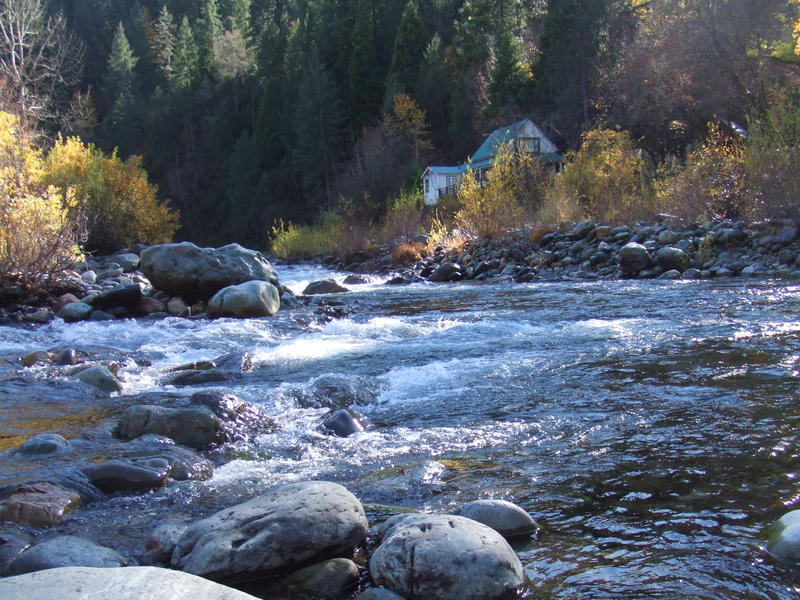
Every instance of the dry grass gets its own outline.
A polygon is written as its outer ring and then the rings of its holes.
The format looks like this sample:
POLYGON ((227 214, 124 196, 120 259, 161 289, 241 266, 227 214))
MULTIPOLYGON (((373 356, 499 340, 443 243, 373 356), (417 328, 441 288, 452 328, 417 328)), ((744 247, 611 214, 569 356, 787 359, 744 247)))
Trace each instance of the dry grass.
POLYGON ((422 258, 425 250, 425 248, 423 244, 412 242, 398 244, 393 250, 391 259, 393 265, 400 266, 406 266, 414 264, 422 258))

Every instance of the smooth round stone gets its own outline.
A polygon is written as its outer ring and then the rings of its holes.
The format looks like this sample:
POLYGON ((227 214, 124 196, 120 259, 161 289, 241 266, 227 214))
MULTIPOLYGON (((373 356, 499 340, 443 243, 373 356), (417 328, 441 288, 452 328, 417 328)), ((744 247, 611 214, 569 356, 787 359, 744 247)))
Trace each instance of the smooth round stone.
POLYGON ((79 380, 100 390, 107 393, 121 392, 123 388, 122 384, 112 372, 106 366, 95 366, 81 371, 76 375, 79 380))
POLYGON ((58 316, 66 322, 74 322, 88 320, 94 310, 92 306, 83 302, 72 302, 64 305, 58 312, 58 316))
POLYGON ((127 558, 112 549, 101 546, 89 540, 73 536, 59 536, 28 548, 9 564, 6 572, 10 575, 17 575, 60 567, 75 566, 98 567, 105 568, 126 566, 131 563, 127 558))
POLYGON ((258 600, 256 597, 187 573, 154 567, 92 568, 88 567, 64 567, 0 579, 0 598, 32 600, 87 600, 92 599, 139 600, 258 600))
POLYGON ((355 585, 359 578, 359 568, 353 561, 343 558, 335 558, 298 570, 281 580, 277 587, 278 590, 303 597, 307 596, 316 597, 331 597, 355 585))
POLYGON ((349 289, 339 284, 333 279, 326 279, 309 283, 303 291, 303 295, 314 295, 336 293, 348 292, 349 289))
POLYGON ((477 500, 464 505, 460 512, 461 516, 466 517, 490 527, 505 537, 510 538, 533 534, 538 527, 536 521, 525 511, 520 507, 510 502, 502 500, 477 500))
POLYGON ((42 350, 36 350, 28 354, 21 359, 21 362, 24 367, 31 367, 39 363, 50 363, 54 356, 49 352, 42 350))
POLYGON ((27 439, 17 450, 18 453, 28 456, 37 456, 48 455, 67 451, 70 447, 70 442, 60 435, 56 434, 40 434, 27 439))
POLYGON ((776 556, 782 559, 793 561, 800 561, 800 510, 795 510, 785 514, 774 524, 770 528, 768 546, 769 551, 776 556))

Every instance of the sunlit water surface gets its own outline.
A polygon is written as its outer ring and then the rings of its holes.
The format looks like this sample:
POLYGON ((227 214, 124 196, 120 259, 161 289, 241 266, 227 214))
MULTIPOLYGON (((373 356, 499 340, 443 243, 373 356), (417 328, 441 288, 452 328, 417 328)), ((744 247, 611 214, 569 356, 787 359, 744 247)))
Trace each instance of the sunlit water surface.
MULTIPOLYGON (((286 312, 273 319, 131 321, 49 325, 33 331, 0 327, 0 403, 0 484, 23 480, 98 456, 114 442, 109 436, 116 416, 136 399, 94 396, 86 388, 40 368, 21 369, 15 360, 32 349, 74 347, 94 358, 124 361, 126 395, 165 391, 188 395, 198 388, 161 388, 159 380, 168 366, 247 350, 256 366, 242 381, 219 386, 263 407, 281 425, 277 432, 225 452, 227 460, 208 483, 182 483, 145 496, 121 497, 87 507, 71 517, 59 531, 87 535, 136 555, 142 552, 142 539, 156 522, 197 518, 256 495, 268 485, 311 478, 342 482, 364 502, 399 505, 435 512, 451 512, 477 497, 508 499, 526 508, 543 526, 538 536, 516 546, 530 581, 525 597, 592 600, 653 598, 752 599, 797 598, 798 574, 774 561, 762 548, 761 529, 800 502, 797 392, 800 351, 800 286, 790 282, 592 282, 391 287, 377 280, 340 297, 353 311, 351 318, 322 323, 313 318, 312 309, 286 312), (300 409, 296 399, 318 376, 343 373, 376 393, 373 402, 357 409, 370 424, 366 432, 344 439, 325 435, 318 426, 325 409, 300 409), (55 431, 73 439, 74 451, 46 465, 9 452, 33 432, 55 431)), ((319 267, 282 268, 282 280, 298 292, 309 281, 334 274, 319 267)))

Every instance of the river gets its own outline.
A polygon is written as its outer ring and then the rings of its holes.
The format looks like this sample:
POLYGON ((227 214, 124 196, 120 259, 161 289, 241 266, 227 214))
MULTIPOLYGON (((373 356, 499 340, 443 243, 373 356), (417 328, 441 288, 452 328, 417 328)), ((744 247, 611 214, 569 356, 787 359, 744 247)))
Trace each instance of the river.
MULTIPOLYGON (((263 407, 280 424, 278 431, 226 451, 211 481, 179 483, 150 494, 114 498, 76 511, 57 531, 85 535, 134 555, 141 554, 144 537, 156 522, 200 517, 253 496, 271 484, 322 478, 342 483, 364 502, 397 505, 433 512, 451 512, 475 498, 512 500, 531 513, 543 527, 535 538, 515 544, 530 581, 525 598, 612 600, 649 598, 754 599, 800 598, 798 575, 765 553, 760 531, 799 502, 798 377, 800 366, 800 285, 790 281, 627 281, 384 286, 379 279, 340 297, 353 314, 324 323, 309 310, 287 311, 272 319, 232 320, 177 319, 63 324, 60 320, 36 329, 0 327, 0 484, 22 481, 93 457, 110 444, 114 418, 131 402, 124 397, 100 398, 44 367, 20 368, 18 357, 36 349, 76 348, 84 357, 122 361, 126 395, 162 390, 158 380, 168 367, 234 352, 250 351, 256 369, 225 389, 263 407), (325 435, 318 426, 325 409, 301 408, 296 399, 329 374, 342 374, 371 401, 357 409, 369 424, 366 431, 347 439, 325 435), (45 464, 15 454, 10 450, 31 434, 47 431, 73 438, 73 451, 45 464)), ((278 268, 283 282, 299 292, 308 281, 343 274, 303 265, 278 268)))

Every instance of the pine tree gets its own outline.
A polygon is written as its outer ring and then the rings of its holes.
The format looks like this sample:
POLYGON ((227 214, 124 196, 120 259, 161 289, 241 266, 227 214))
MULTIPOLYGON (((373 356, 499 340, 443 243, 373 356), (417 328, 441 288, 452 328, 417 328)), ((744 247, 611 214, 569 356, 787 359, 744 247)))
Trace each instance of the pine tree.
POLYGON ((154 25, 154 33, 151 52, 160 71, 168 79, 172 72, 172 61, 175 42, 175 25, 173 16, 165 3, 160 12, 158 18, 154 25))
POLYGON ((200 18, 196 25, 196 40, 199 56, 199 61, 200 73, 203 75, 212 75, 214 72, 214 46, 217 39, 222 34, 222 25, 216 0, 204 0, 201 9, 200 18))
POLYGON ((251 0, 222 0, 220 13, 224 17, 223 24, 226 31, 238 30, 244 34, 249 35, 250 31, 250 20, 251 0))
POLYGON ((188 89, 192 87, 197 79, 199 68, 199 55, 193 32, 187 17, 183 17, 180 27, 179 27, 172 57, 172 63, 171 80, 175 88, 179 90, 188 89))
POLYGON ((420 15, 416 2, 409 0, 405 7, 395 39, 393 56, 389 73, 389 79, 395 80, 405 92, 411 91, 415 87, 419 69, 425 48, 427 37, 424 23, 420 15))
POLYGON ((322 63, 318 51, 313 48, 299 85, 293 120, 293 142, 292 159, 295 171, 302 185, 307 206, 319 205, 330 196, 335 167, 341 153, 343 140, 341 122, 341 112, 336 88, 331 76, 322 63))
POLYGON ((376 117, 380 108, 382 93, 379 69, 376 57, 375 38, 373 17, 369 0, 358 0, 356 7, 354 27, 352 33, 352 52, 350 56, 350 87, 353 130, 359 131, 362 127, 371 123, 376 117))
POLYGON ((490 74, 489 91, 489 98, 492 108, 496 109, 516 103, 527 79, 521 65, 521 52, 518 41, 512 33, 504 32, 499 37, 496 44, 494 62, 490 74))
POLYGON ((440 36, 436 33, 426 48, 418 76, 415 96, 421 108, 426 112, 431 128, 434 144, 442 149, 448 141, 447 131, 451 88, 451 74, 445 62, 443 45, 440 36))
POLYGON ((134 55, 127 38, 123 24, 120 22, 115 32, 110 53, 108 59, 104 90, 109 103, 113 107, 112 112, 122 111, 133 102, 134 96, 135 69, 138 59, 134 55))

